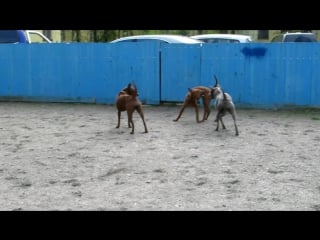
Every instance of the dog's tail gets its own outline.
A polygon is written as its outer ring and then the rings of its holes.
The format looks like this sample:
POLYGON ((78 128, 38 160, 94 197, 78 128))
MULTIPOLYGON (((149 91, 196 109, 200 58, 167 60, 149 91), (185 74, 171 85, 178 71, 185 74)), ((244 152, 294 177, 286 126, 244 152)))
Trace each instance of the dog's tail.
POLYGON ((215 74, 214 76, 215 80, 215 84, 214 87, 219 87, 220 86, 217 78, 215 74))
POLYGON ((223 100, 224 102, 228 101, 227 97, 223 89, 221 89, 221 90, 223 94, 223 100))

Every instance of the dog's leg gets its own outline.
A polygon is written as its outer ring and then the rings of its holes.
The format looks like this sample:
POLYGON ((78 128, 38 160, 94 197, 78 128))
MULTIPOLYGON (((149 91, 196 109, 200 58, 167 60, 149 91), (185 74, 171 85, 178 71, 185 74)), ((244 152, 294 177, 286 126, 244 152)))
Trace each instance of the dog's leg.
POLYGON ((207 112, 206 111, 206 101, 204 96, 202 97, 203 109, 204 109, 202 121, 205 121, 206 119, 207 112))
POLYGON ((131 120, 132 129, 133 130, 129 133, 134 134, 134 125, 133 120, 131 120))
POLYGON ((217 122, 216 132, 217 131, 219 130, 219 122, 221 122, 222 126, 223 129, 227 129, 226 128, 223 122, 222 117, 225 115, 223 111, 219 111, 217 114, 215 122, 217 122))
POLYGON ((141 106, 139 106, 138 108, 137 106, 137 111, 141 118, 143 122, 145 130, 145 133, 148 133, 147 127, 144 119, 144 114, 141 106))
POLYGON ((210 103, 211 99, 206 98, 203 100, 204 106, 204 118, 202 119, 207 120, 209 116, 211 111, 210 108, 210 103))
POLYGON ((200 99, 192 99, 192 100, 189 105, 194 107, 195 108, 196 118, 196 122, 199 123, 203 122, 203 120, 200 121, 199 118, 199 107, 198 100, 200 99))
POLYGON ((177 118, 172 121, 178 121, 179 120, 181 116, 184 111, 185 107, 186 109, 187 104, 184 103, 177 118))
POLYGON ((196 115, 196 119, 197 123, 200 123, 204 121, 205 120, 201 120, 200 122, 199 117, 199 105, 198 105, 196 100, 194 104, 196 115))
POLYGON ((214 130, 218 131, 219 129, 219 119, 220 121, 219 117, 220 119, 220 115, 221 114, 217 113, 216 120, 215 120, 217 123, 216 129, 214 130))
POLYGON ((237 137, 239 134, 238 127, 237 126, 235 118, 234 119, 234 124, 236 133, 235 134, 237 137))
POLYGON ((121 111, 118 110, 118 123, 116 127, 117 128, 121 127, 120 126, 120 123, 121 111))
POLYGON ((129 117, 128 120, 128 128, 131 128, 131 123, 129 117))
POLYGON ((219 122, 220 120, 223 129, 227 129, 226 128, 222 119, 225 115, 225 109, 220 109, 218 112, 217 116, 215 120, 216 123, 217 121, 217 128, 219 128, 219 122))
POLYGON ((236 121, 236 112, 234 108, 233 107, 230 111, 229 109, 229 112, 231 115, 233 119, 235 128, 235 135, 238 136, 239 134, 239 133, 236 121))
POLYGON ((127 110, 128 122, 129 128, 131 123, 131 125, 132 131, 129 133, 134 134, 134 124, 132 119, 133 115, 133 111, 131 111, 127 110))
POLYGON ((134 111, 130 108, 131 109, 127 108, 126 112, 127 111, 128 120, 127 118, 128 124, 128 128, 129 128, 133 127, 131 126, 132 118, 132 113, 130 113, 134 111), (128 116, 131 115, 131 118, 128 116))
POLYGON ((220 116, 220 121, 222 125, 222 128, 225 129, 226 129, 226 128, 222 119, 222 116, 220 116))
POLYGON ((210 114, 210 107, 206 106, 204 108, 204 120, 208 120, 208 118, 210 114))
POLYGON ((186 107, 192 105, 192 102, 190 90, 189 91, 184 100, 184 102, 179 113, 178 117, 174 120, 172 121, 178 121, 180 118, 186 107))
POLYGON ((211 107, 207 107, 206 112, 207 113, 206 116, 205 120, 207 120, 209 116, 211 111, 210 108, 211 107))

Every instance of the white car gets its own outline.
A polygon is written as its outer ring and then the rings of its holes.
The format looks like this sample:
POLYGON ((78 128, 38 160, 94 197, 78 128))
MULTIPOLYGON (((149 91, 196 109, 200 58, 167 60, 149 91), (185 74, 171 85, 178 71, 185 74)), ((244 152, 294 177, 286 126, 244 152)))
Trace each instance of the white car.
POLYGON ((200 35, 196 35, 189 37, 198 40, 200 40, 206 43, 247 43, 252 42, 252 40, 251 36, 247 35, 233 34, 204 34, 200 35))
POLYGON ((173 44, 174 43, 194 44, 204 43, 202 41, 191 38, 186 36, 178 35, 177 35, 158 34, 154 35, 138 35, 125 37, 119 38, 110 42, 111 43, 130 42, 136 42, 155 41, 159 41, 165 43, 173 44))

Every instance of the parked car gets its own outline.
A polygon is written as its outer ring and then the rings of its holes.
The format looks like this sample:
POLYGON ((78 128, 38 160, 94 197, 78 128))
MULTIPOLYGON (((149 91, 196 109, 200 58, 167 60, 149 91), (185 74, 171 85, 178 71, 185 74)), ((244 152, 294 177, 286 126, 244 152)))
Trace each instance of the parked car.
POLYGON ((317 42, 317 39, 315 34, 313 33, 307 33, 297 32, 295 33, 287 33, 279 34, 275 36, 271 39, 271 42, 317 42))
POLYGON ((206 43, 247 43, 252 42, 252 40, 251 36, 247 35, 233 34, 204 34, 200 35, 196 35, 189 37, 195 39, 200 40, 206 43))
POLYGON ((202 41, 191 38, 186 36, 178 35, 173 35, 160 34, 156 35, 139 35, 124 37, 111 41, 110 43, 130 42, 137 42, 154 41, 158 41, 164 43, 174 44, 175 43, 192 44, 196 44, 203 43, 202 41))
POLYGON ((41 32, 30 30, 0 30, 0 43, 51 43, 52 41, 43 34, 41 32))

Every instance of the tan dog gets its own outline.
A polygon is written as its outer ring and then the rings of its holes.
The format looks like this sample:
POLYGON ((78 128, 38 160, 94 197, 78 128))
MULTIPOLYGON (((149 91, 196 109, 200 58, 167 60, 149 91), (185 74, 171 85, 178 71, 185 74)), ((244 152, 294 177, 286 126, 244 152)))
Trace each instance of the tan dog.
POLYGON ((197 86, 195 87, 187 89, 189 90, 185 97, 185 99, 179 114, 177 118, 172 121, 178 121, 186 107, 191 106, 195 108, 196 115, 196 119, 197 123, 203 122, 203 121, 207 120, 209 115, 210 115, 210 103, 213 95, 212 94, 212 88, 201 86, 197 86), (203 102, 204 108, 204 112, 203 119, 199 121, 199 107, 198 102, 201 97, 203 102))
POLYGON ((137 97, 138 95, 138 91, 136 86, 132 87, 130 83, 129 82, 128 86, 120 91, 116 98, 116 105, 118 112, 118 123, 116 127, 117 128, 121 127, 120 126, 120 122, 121 112, 126 111, 127 111, 128 121, 128 127, 132 129, 131 134, 135 133, 134 132, 133 113, 136 110, 139 114, 143 122, 145 130, 145 133, 148 133, 147 127, 144 119, 144 115, 141 102, 139 101, 137 97))

